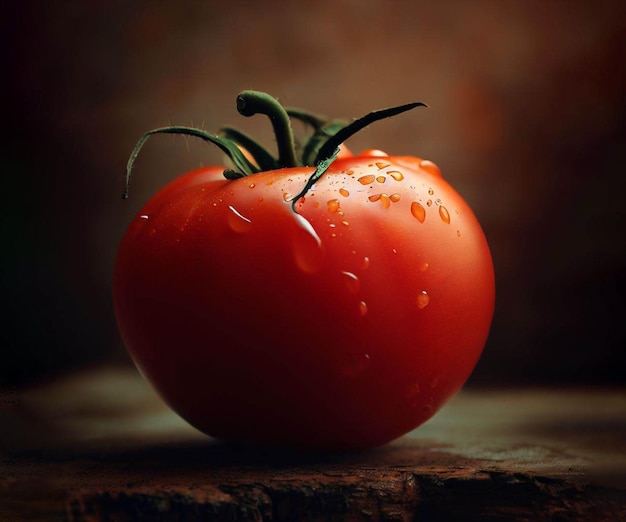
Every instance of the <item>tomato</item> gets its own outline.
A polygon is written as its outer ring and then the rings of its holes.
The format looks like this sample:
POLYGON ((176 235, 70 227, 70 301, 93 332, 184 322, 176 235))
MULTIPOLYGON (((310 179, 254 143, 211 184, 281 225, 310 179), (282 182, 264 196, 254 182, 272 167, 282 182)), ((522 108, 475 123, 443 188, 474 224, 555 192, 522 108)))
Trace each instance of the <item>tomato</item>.
POLYGON ((218 439, 276 446, 338 450, 367 448, 385 444, 424 423, 464 384, 479 359, 488 335, 494 307, 494 272, 488 245, 477 219, 462 197, 443 178, 434 163, 414 157, 390 156, 376 149, 328 160, 320 167, 290 166, 225 180, 223 166, 198 169, 174 180, 147 202, 131 223, 121 243, 115 267, 114 286, 115 311, 121 335, 137 367, 175 412, 201 431, 218 439))

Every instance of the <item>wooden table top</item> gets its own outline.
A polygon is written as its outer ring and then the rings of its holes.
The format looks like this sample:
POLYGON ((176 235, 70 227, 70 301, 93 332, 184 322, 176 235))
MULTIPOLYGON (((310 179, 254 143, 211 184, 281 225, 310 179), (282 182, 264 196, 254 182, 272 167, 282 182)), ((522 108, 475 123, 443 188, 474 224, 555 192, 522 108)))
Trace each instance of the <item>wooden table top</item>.
POLYGON ((236 446, 219 443, 199 433, 171 412, 132 368, 106 367, 83 372, 27 390, 6 390, 0 394, 0 520, 134 521, 259 520, 626 520, 626 389, 561 389, 463 390, 429 422, 397 441, 371 451, 347 454, 307 453, 236 446))

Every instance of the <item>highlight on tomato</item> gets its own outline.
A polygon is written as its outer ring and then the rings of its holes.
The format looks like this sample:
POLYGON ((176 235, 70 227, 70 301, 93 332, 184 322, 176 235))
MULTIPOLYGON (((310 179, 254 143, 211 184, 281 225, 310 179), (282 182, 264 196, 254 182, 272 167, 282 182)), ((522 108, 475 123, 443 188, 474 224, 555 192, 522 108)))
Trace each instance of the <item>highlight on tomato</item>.
POLYGON ((123 236, 116 261, 113 287, 115 311, 120 334, 137 367, 174 411, 204 433, 221 440, 283 447, 329 450, 352 450, 375 447, 398 438, 431 418, 464 384, 477 363, 486 342, 494 310, 494 272, 488 244, 476 217, 462 197, 443 179, 435 163, 415 156, 394 156, 373 148, 355 156, 342 143, 366 125, 424 105, 417 103, 376 111, 354 121, 330 120, 300 109, 284 108, 270 95, 246 90, 237 96, 237 109, 243 116, 266 114, 274 128, 278 154, 271 153, 246 134, 228 126, 216 134, 189 127, 171 126, 146 132, 129 158, 125 193, 127 197, 131 170, 141 148, 152 135, 167 133, 195 136, 222 149, 233 164, 196 169, 170 182, 141 208, 123 236), (290 120, 303 120, 312 131, 306 143, 296 144, 290 120))

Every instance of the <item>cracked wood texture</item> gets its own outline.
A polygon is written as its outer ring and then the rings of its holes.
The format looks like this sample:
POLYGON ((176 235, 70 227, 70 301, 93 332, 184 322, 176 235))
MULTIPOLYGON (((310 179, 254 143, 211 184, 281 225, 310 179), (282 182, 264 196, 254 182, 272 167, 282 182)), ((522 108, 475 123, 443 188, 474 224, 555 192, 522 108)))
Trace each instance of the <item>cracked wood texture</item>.
POLYGON ((0 521, 20 520, 89 522, 239 520, 243 521, 342 520, 432 521, 583 520, 626 520, 626 390, 614 389, 465 390, 423 427, 382 448, 351 454, 305 453, 221 444, 196 432, 168 410, 132 368, 101 368, 26 390, 5 390, 0 396, 0 521))

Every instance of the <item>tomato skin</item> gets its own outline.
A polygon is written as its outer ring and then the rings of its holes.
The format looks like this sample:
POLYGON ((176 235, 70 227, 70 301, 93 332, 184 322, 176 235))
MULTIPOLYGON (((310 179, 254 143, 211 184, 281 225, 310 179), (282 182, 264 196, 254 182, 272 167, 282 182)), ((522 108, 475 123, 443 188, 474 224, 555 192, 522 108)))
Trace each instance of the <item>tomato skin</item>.
POLYGON ((197 428, 218 439, 295 447, 339 450, 375 447, 397 438, 429 419, 466 381, 482 352, 492 319, 495 293, 493 267, 486 239, 471 209, 430 163, 417 158, 367 155, 339 157, 292 209, 291 199, 300 192, 314 169, 306 167, 274 170, 227 182, 221 175, 224 167, 195 170, 170 183, 140 210, 122 240, 115 268, 114 305, 121 335, 138 368, 176 412, 197 428))

